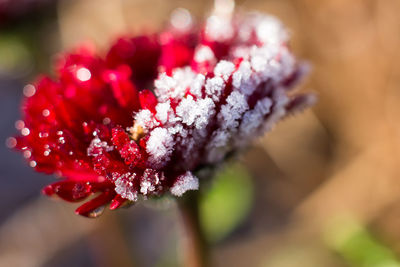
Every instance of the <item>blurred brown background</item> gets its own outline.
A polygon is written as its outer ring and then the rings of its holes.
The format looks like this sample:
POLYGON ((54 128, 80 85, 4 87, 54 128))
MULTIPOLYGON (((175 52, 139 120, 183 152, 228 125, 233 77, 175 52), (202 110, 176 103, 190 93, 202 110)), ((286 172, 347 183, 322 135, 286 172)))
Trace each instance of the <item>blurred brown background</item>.
MULTIPOLYGON (((291 31, 293 50, 298 57, 311 62, 313 69, 302 90, 315 91, 319 97, 319 102, 314 108, 280 123, 276 129, 257 142, 241 159, 242 165, 252 178, 252 203, 247 214, 234 228, 230 234, 213 243, 212 260, 215 266, 316 267, 366 266, 391 267, 400 266, 400 188, 400 53, 400 0, 239 0, 235 2, 239 8, 270 13, 282 19, 291 31)), ((168 202, 153 205, 140 204, 128 210, 107 213, 97 220, 89 220, 72 215, 74 206, 40 197, 40 187, 53 179, 35 173, 26 166, 19 155, 2 148, 0 166, 2 182, 0 188, 0 266, 177 266, 179 262, 179 224, 174 205, 168 202)), ((13 123, 19 117, 18 104, 21 98, 23 85, 40 71, 48 72, 51 55, 58 51, 69 49, 85 41, 92 41, 102 52, 119 35, 159 29, 176 7, 187 8, 199 20, 212 8, 212 1, 120 0, 65 0, 42 4, 0 22, 0 49, 1 139, 14 134, 13 123)))

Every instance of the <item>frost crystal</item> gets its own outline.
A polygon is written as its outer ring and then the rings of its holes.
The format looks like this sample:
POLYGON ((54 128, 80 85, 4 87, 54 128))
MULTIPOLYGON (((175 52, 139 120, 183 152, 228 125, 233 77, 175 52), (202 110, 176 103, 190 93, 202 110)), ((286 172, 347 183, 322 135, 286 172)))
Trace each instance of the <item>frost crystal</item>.
POLYGON ((133 181, 136 175, 134 174, 127 173, 119 177, 114 181, 115 185, 115 191, 122 196, 122 197, 132 201, 136 201, 137 199, 137 193, 133 185, 133 181))
POLYGON ((223 129, 232 130, 238 127, 239 123, 238 121, 242 116, 242 115, 248 108, 248 104, 246 99, 244 95, 237 91, 233 91, 228 97, 226 101, 228 103, 221 107, 221 111, 218 117, 220 122, 223 129))
POLYGON ((194 56, 194 60, 197 62, 204 62, 216 60, 213 52, 209 46, 201 45, 198 48, 197 46, 194 56))
POLYGON ((135 120, 136 123, 141 126, 145 129, 150 129, 155 127, 159 125, 159 122, 155 119, 154 115, 151 111, 147 109, 144 109, 140 111, 134 116, 135 120))
POLYGON ((218 77, 213 77, 215 78, 208 79, 206 82, 205 88, 207 95, 211 97, 214 101, 218 101, 220 97, 225 86, 224 80, 222 78, 218 77))
POLYGON ((193 190, 198 190, 199 186, 199 182, 198 178, 194 176, 191 172, 190 173, 189 171, 184 174, 177 177, 176 181, 170 190, 173 195, 178 196, 182 196, 186 191, 193 190))
POLYGON ((91 142, 87 150, 87 154, 90 156, 96 156, 102 153, 104 149, 107 152, 109 152, 113 150, 113 146, 108 146, 107 142, 103 141, 102 141, 96 136, 91 142))
POLYGON ((221 60, 216 66, 214 70, 214 74, 217 76, 219 76, 223 77, 223 78, 226 82, 235 69, 235 65, 229 61, 221 60))
POLYGON ((150 136, 147 142, 146 151, 150 156, 149 160, 150 164, 156 167, 160 167, 166 164, 169 160, 173 149, 174 143, 172 136, 165 128, 158 127, 151 131, 150 136))

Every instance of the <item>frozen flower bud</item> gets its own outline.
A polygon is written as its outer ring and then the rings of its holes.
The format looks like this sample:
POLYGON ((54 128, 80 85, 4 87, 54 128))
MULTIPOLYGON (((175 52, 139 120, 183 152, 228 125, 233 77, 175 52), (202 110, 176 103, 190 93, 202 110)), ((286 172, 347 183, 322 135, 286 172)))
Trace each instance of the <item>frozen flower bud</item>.
POLYGON ((98 57, 91 49, 83 48, 71 54, 65 54, 56 67, 57 79, 45 77, 24 89, 25 98, 23 119, 17 125, 22 134, 10 141, 10 146, 21 150, 32 166, 38 171, 60 175, 64 179, 46 187, 43 192, 48 195, 56 195, 68 201, 84 201, 93 194, 97 195, 76 209, 77 213, 86 216, 97 216, 109 203, 112 210, 141 199, 168 194, 180 197, 190 190, 198 190, 202 177, 196 177, 202 166, 216 166, 248 144, 256 137, 262 135, 283 118, 307 107, 316 100, 312 95, 289 93, 305 72, 304 66, 296 61, 287 46, 288 34, 277 18, 257 13, 243 14, 232 14, 232 1, 222 0, 216 3, 215 10, 206 21, 203 28, 195 26, 188 11, 180 8, 173 13, 170 24, 166 30, 156 34, 120 39, 110 49, 105 58, 98 57))

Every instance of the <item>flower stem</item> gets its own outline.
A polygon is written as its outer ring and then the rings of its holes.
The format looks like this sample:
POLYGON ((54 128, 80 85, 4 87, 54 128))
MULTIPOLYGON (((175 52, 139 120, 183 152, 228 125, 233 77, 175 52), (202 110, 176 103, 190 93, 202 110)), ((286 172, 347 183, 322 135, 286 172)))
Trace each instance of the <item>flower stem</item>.
POLYGON ((178 205, 182 221, 183 235, 182 239, 183 261, 183 267, 204 267, 208 266, 208 254, 206 241, 200 224, 199 217, 199 191, 190 191, 178 200, 178 205))

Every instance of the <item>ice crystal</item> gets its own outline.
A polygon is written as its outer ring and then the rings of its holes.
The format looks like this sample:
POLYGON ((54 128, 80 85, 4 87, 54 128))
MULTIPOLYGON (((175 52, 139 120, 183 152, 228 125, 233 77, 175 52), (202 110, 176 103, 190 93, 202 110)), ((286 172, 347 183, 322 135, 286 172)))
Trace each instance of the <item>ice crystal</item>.
POLYGON ((198 178, 194 176, 191 172, 186 172, 186 173, 177 177, 176 181, 170 190, 173 195, 178 196, 182 196, 186 191, 191 190, 197 190, 199 187, 199 182, 198 178))

